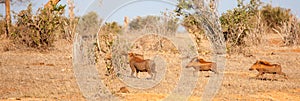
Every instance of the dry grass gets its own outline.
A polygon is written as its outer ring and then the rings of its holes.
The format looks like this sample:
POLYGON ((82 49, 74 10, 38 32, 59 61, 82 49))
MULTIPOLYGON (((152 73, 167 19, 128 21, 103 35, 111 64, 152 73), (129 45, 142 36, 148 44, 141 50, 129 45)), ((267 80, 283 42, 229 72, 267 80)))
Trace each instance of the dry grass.
MULTIPOLYGON (((241 55, 232 54, 227 57, 225 74, 222 85, 214 99, 215 101, 224 100, 299 100, 300 88, 300 76, 298 68, 300 64, 296 61, 300 61, 300 47, 296 46, 292 47, 288 46, 283 47, 276 44, 271 44, 263 46, 255 46, 249 48, 249 56, 240 54, 241 55), (251 65, 258 59, 267 60, 273 63, 281 64, 285 73, 289 76, 288 80, 278 76, 274 77, 278 80, 272 81, 268 80, 250 79, 258 73, 255 71, 248 71, 251 65)), ((0 99, 3 100, 65 100, 83 100, 84 98, 78 87, 73 73, 72 62, 72 44, 61 40, 55 43, 55 49, 47 52, 13 50, 5 51, 1 50, 0 55, 0 85, 0 99)), ((142 50, 136 49, 135 51, 145 55, 145 58, 150 58, 157 54, 161 55, 163 59, 167 62, 165 75, 161 82, 152 88, 150 89, 140 89, 129 87, 117 77, 105 76, 105 67, 101 66, 97 68, 101 76, 101 78, 109 89, 117 96, 125 100, 159 100, 165 98, 176 86, 181 73, 184 69, 181 68, 181 59, 180 53, 172 52, 157 53, 149 48, 149 50, 142 50), (123 94, 115 93, 123 86, 127 87, 130 93, 123 94)), ((210 72, 199 72, 199 75, 196 87, 193 92, 192 97, 188 100, 199 100, 210 77, 214 76, 214 74, 210 72)), ((173 37, 169 37, 170 40, 176 40, 175 44, 180 43, 183 45, 179 46, 173 45, 176 47, 188 46, 185 42, 187 35, 177 35, 173 37)), ((211 51, 211 46, 204 41, 200 46, 205 50, 209 52, 211 51)), ((155 43, 154 37, 152 40, 148 40, 143 44, 140 45, 146 49, 148 48, 142 45, 150 46, 155 43)), ((200 54, 201 57, 211 61, 211 53, 206 54, 200 54)), ((129 71, 126 75, 130 75, 129 65, 125 63, 123 64, 125 71, 129 71)), ((278 36, 275 34, 266 38, 268 38, 277 40, 278 36)), ((138 37, 131 34, 128 35, 132 35, 127 39, 131 40, 138 37)), ((148 73, 141 73, 140 77, 147 77, 148 73)), ((163 41, 163 44, 170 44, 170 41, 163 41)), ((174 46, 172 45, 164 45, 169 48, 174 46)), ((272 76, 267 74, 264 77, 268 78, 272 76)), ((0 44, 6 43, 3 39, 0 44)), ((123 59, 126 61, 126 54, 123 59)), ((193 71, 192 68, 186 71, 193 71)), ((183 53, 187 54, 194 55, 191 53, 183 53)), ((132 41, 138 43, 141 41, 132 41)), ((164 49, 164 46, 159 49, 164 49)), ((125 44, 132 45, 130 43, 125 44)), ((103 61, 98 62, 103 63, 103 61)))

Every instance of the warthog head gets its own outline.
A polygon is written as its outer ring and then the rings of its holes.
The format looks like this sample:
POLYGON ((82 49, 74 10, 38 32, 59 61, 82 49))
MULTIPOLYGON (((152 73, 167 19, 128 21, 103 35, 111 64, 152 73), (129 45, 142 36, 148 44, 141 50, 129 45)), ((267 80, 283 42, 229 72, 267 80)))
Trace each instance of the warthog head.
POLYGON ((141 59, 144 59, 144 56, 140 54, 134 53, 128 53, 129 60, 134 57, 137 57, 141 59))
POLYGON ((199 65, 199 62, 197 58, 193 58, 186 66, 186 68, 194 67, 195 66, 199 65))
POLYGON ((251 67, 252 68, 249 68, 250 71, 255 70, 259 64, 260 61, 257 60, 251 67))
POLYGON ((186 66, 186 68, 189 68, 194 66, 195 62, 189 62, 186 66))

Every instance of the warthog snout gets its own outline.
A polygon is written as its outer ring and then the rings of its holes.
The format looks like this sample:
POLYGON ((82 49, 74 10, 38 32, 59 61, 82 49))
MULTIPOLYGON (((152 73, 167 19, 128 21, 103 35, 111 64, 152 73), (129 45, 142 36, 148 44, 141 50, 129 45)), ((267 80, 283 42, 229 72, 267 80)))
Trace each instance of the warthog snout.
POLYGON ((185 68, 189 68, 189 66, 185 66, 185 68))
POLYGON ((256 66, 255 68, 256 65, 255 64, 253 65, 249 68, 249 71, 255 70, 256 66))
POLYGON ((193 65, 197 64, 197 62, 192 62, 188 63, 185 67, 185 68, 189 68, 195 66, 193 65))

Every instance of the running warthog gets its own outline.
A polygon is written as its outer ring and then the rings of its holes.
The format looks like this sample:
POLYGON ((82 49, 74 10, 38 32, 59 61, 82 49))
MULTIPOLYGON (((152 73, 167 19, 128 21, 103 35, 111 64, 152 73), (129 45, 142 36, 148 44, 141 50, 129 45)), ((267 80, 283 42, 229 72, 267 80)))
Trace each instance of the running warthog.
POLYGON ((216 71, 216 63, 212 62, 208 62, 201 58, 197 59, 199 58, 196 57, 194 58, 187 64, 186 68, 188 68, 192 67, 196 70, 193 72, 194 76, 196 72, 201 71, 211 71, 215 73, 219 73, 216 71))
POLYGON ((285 79, 287 79, 287 75, 284 73, 282 71, 281 65, 277 64, 270 64, 269 62, 265 61, 258 60, 251 66, 252 67, 248 69, 251 70, 249 71, 256 70, 260 73, 259 74, 258 73, 256 77, 257 79, 260 75, 261 76, 266 73, 271 74, 273 74, 273 76, 272 80, 274 80, 274 78, 275 74, 284 75, 285 79))

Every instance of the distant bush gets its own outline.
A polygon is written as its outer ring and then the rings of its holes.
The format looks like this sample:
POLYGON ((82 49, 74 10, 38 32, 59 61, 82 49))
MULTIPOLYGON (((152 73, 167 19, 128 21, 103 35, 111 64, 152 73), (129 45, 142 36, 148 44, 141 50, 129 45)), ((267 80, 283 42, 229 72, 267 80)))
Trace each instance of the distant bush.
POLYGON ((300 44, 300 30, 298 18, 294 15, 292 14, 290 9, 287 9, 279 7, 272 7, 272 6, 268 4, 268 5, 262 7, 261 11, 262 17, 264 22, 268 25, 269 29, 271 29, 277 33, 280 34, 285 45, 295 45, 300 44))
POLYGON ((82 34, 86 34, 90 35, 95 34, 98 32, 100 25, 101 21, 98 17, 98 14, 95 12, 90 12, 81 17, 76 27, 77 32, 81 34, 82 36, 82 34))
MULTIPOLYGON (((225 38, 228 53, 238 52, 238 53, 246 51, 243 48, 253 45, 257 45, 262 42, 262 36, 267 33, 273 30, 278 33, 279 33, 282 39, 286 45, 295 44, 300 44, 299 26, 299 22, 295 16, 291 14, 290 9, 286 9, 278 7, 272 7, 271 5, 267 5, 263 6, 264 3, 259 0, 249 0, 249 3, 245 3, 244 4, 245 0, 237 0, 238 6, 222 14, 220 18, 219 18, 221 23, 223 34, 225 38)), ((189 32, 195 36, 195 41, 199 44, 201 37, 202 33, 204 33, 203 29, 201 29, 201 19, 198 21, 195 20, 195 14, 192 13, 194 8, 192 2, 184 0, 178 3, 177 7, 174 11, 178 16, 182 16, 184 18, 182 24, 189 32)), ((197 15, 209 16, 204 12, 197 15)))
POLYGON ((107 21, 101 28, 100 30, 102 34, 103 32, 108 33, 112 33, 117 34, 121 32, 122 31, 122 27, 116 22, 107 23, 107 21))
POLYGON ((52 45, 55 39, 56 35, 56 33, 60 33, 64 31, 63 24, 64 26, 64 20, 62 16, 65 6, 60 5, 56 6, 52 6, 55 8, 52 10, 46 8, 44 9, 40 8, 35 16, 32 13, 32 6, 33 5, 29 4, 26 10, 23 10, 18 13, 15 17, 17 20, 14 30, 11 36, 13 37, 15 43, 20 43, 27 46, 35 48, 46 48, 52 45))
POLYGON ((261 11, 263 20, 266 22, 269 27, 274 28, 278 26, 282 26, 283 24, 283 22, 287 22, 291 19, 288 19, 292 16, 291 11, 290 9, 287 9, 279 7, 273 7, 269 4, 267 5, 262 7, 261 11))
POLYGON ((171 33, 175 33, 177 31, 179 24, 179 18, 177 18, 177 16, 173 13, 175 12, 167 12, 167 11, 163 13, 164 17, 163 15, 163 24, 165 31, 171 33))
POLYGON ((178 19, 174 17, 170 12, 170 14, 164 13, 164 15, 163 17, 155 16, 151 16, 141 17, 139 16, 131 21, 129 24, 130 31, 131 30, 146 30, 160 33, 165 32, 163 33, 168 34, 173 33, 177 31, 179 25, 178 24, 178 19))
POLYGON ((116 34, 120 34, 122 30, 122 27, 115 22, 111 22, 113 23, 105 23, 101 28, 98 34, 98 38, 101 39, 98 41, 101 41, 100 46, 101 48, 102 46, 101 50, 102 52, 107 53, 111 52, 112 46, 114 42, 112 41, 116 40, 114 38, 118 35, 116 34))
POLYGON ((136 30, 146 28, 152 29, 156 27, 153 26, 156 26, 159 22, 160 18, 157 16, 150 16, 142 17, 138 16, 138 17, 132 20, 129 24, 130 29, 132 30, 136 30))

